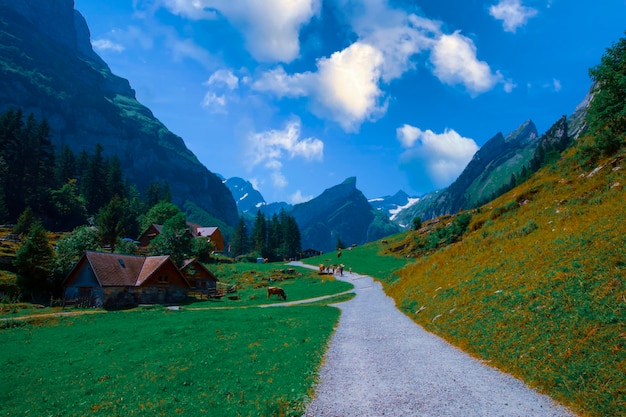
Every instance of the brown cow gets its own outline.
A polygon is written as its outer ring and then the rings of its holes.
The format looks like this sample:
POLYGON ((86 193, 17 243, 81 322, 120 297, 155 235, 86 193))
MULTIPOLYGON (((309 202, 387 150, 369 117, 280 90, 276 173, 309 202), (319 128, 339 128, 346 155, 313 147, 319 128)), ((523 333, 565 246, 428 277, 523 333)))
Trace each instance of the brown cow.
POLYGON ((269 299, 271 295, 277 295, 279 299, 280 298, 281 298, 286 301, 287 297, 284 291, 281 287, 273 287, 271 286, 267 288, 267 298, 269 299))

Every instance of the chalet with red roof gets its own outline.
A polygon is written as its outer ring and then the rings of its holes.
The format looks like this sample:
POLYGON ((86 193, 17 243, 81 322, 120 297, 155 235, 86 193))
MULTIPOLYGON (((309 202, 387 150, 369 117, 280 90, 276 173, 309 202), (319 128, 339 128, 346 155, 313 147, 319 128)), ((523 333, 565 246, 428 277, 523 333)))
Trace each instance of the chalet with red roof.
POLYGON ((186 300, 190 285, 169 256, 150 256, 146 257, 87 251, 81 258, 64 281, 64 294, 65 300, 70 300, 86 306, 101 307, 113 307, 142 304, 167 304, 176 303, 186 300))

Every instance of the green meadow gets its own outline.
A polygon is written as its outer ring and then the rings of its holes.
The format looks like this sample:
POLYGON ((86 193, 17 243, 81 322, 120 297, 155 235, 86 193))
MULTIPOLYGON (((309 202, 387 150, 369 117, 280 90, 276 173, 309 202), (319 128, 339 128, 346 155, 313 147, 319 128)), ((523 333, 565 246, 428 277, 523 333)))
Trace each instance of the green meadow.
POLYGON ((215 266, 216 272, 225 283, 238 285, 237 300, 227 299, 193 302, 173 309, 157 306, 118 311, 68 309, 64 312, 81 315, 49 315, 63 313, 58 307, 36 310, 19 305, 5 305, 0 324, 0 416, 167 416, 178 415, 247 416, 300 416, 314 391, 317 374, 329 339, 339 318, 339 310, 326 304, 350 299, 350 293, 332 297, 353 287, 349 284, 299 268, 284 280, 280 271, 288 267, 278 264, 261 265, 241 263, 215 266), (299 306, 260 308, 254 306, 283 302, 276 299, 267 300, 266 289, 270 278, 282 280, 271 282, 284 288, 290 301, 331 295, 329 299, 299 306))

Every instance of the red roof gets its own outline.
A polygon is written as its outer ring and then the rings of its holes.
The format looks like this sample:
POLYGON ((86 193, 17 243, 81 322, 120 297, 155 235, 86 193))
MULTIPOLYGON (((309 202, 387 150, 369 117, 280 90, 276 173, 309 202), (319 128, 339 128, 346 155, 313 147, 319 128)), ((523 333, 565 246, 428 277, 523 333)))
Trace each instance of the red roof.
POLYGON ((161 266, 167 262, 172 262, 169 256, 152 256, 146 257, 115 254, 108 253, 87 251, 84 255, 89 263, 93 271, 96 278, 102 287, 111 286, 128 286, 135 287, 140 286, 156 272, 161 266))

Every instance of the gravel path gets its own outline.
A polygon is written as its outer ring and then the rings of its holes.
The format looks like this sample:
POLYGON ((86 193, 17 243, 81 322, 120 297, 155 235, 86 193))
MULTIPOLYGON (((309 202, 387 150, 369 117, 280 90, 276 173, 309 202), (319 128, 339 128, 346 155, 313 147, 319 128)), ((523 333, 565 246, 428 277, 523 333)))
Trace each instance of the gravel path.
POLYGON ((412 416, 428 417, 463 416, 489 417, 493 416, 512 417, 575 416, 569 410, 557 404, 548 397, 537 393, 518 380, 478 361, 417 325, 395 307, 394 301, 383 293, 381 284, 366 276, 346 273, 341 279, 354 283, 356 298, 337 305, 343 312, 325 357, 315 397, 308 407, 305 415, 310 417, 389 416, 399 417, 412 416))

